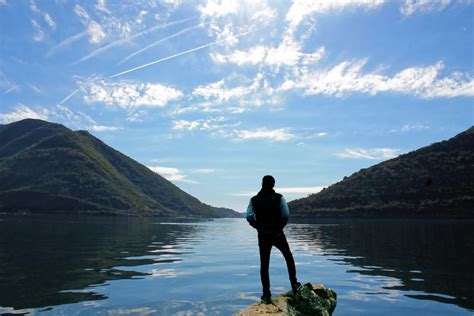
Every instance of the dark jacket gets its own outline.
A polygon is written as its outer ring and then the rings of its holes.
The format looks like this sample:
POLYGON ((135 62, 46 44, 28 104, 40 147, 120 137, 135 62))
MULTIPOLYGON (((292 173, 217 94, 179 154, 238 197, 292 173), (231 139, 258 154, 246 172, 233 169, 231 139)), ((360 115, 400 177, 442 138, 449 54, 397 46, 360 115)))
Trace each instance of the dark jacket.
POLYGON ((251 198, 247 211, 247 220, 251 226, 257 229, 259 233, 270 234, 278 234, 282 232, 288 220, 289 214, 288 207, 285 200, 282 195, 277 193, 273 190, 261 190, 258 194, 251 198))

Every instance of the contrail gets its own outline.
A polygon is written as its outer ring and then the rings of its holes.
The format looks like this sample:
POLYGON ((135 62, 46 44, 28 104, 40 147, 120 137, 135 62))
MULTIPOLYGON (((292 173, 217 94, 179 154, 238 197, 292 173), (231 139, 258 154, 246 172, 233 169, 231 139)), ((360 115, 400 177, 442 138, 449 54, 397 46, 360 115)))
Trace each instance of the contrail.
POLYGON ((165 41, 185 33, 203 26, 210 23, 202 24, 204 23, 200 23, 196 25, 186 28, 166 37, 159 40, 146 46, 139 50, 127 56, 117 64, 121 64, 126 61, 148 49, 157 45, 165 41))
MULTIPOLYGON (((113 78, 132 72, 152 65, 168 60, 187 54, 207 47, 223 42, 227 41, 230 37, 227 37, 227 38, 216 41, 196 47, 192 49, 181 52, 173 55, 156 60, 143 65, 132 68, 116 74, 110 76, 109 78, 113 78)), ((252 32, 256 31, 256 29, 254 30, 249 31, 233 36, 236 38, 238 38, 246 35, 252 32)))
POLYGON ((197 18, 195 17, 191 17, 189 18, 183 19, 156 26, 152 27, 148 29, 135 34, 126 38, 123 38, 109 44, 105 46, 99 48, 93 51, 87 55, 74 62, 73 65, 80 63, 89 59, 115 46, 119 45, 123 43, 161 28, 164 28, 173 25, 179 24, 197 18))
POLYGON ((76 89, 73 91, 58 103, 57 105, 61 105, 63 104, 76 94, 79 90, 80 89, 76 89))
POLYGON ((47 59, 48 58, 52 56, 59 50, 63 47, 73 43, 88 35, 89 34, 88 30, 86 30, 82 32, 65 39, 65 40, 62 41, 57 45, 51 48, 46 55, 47 59))

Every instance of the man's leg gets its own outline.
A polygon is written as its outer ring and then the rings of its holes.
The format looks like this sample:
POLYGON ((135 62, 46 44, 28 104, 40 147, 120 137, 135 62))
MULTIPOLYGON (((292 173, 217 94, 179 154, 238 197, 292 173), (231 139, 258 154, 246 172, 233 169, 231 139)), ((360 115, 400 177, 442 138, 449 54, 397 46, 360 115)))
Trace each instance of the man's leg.
POLYGON ((258 237, 259 244, 260 260, 260 272, 261 280, 263 291, 263 296, 271 296, 270 287, 269 270, 269 266, 272 243, 270 236, 259 234, 258 237))
POLYGON ((295 263, 285 235, 282 233, 281 235, 277 237, 274 244, 282 253, 285 259, 287 266, 290 281, 292 288, 297 284, 296 272, 295 263))

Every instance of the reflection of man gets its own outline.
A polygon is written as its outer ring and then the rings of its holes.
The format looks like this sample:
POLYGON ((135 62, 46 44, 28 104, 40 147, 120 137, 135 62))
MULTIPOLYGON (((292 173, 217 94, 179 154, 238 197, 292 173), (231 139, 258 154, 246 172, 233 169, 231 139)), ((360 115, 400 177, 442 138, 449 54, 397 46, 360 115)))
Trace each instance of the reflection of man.
POLYGON ((251 198, 248 206, 246 218, 250 225, 258 230, 258 240, 260 256, 260 273, 263 290, 262 301, 267 304, 271 302, 271 298, 269 272, 269 265, 271 249, 273 245, 280 250, 286 260, 290 282, 294 292, 301 284, 297 281, 296 274, 295 263, 283 230, 288 221, 289 215, 289 209, 284 197, 273 190, 275 179, 269 175, 265 175, 262 180, 262 188, 258 194, 251 198))

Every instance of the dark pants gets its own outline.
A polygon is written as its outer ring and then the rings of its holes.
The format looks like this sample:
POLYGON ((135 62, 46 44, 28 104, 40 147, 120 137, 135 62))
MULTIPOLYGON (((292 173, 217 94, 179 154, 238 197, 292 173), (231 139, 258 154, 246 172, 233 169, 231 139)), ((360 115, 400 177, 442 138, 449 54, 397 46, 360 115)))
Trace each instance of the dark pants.
POLYGON ((295 263, 287 241, 285 236, 283 232, 280 234, 259 234, 258 237, 260 256, 260 273, 263 290, 263 295, 271 295, 270 289, 269 268, 270 257, 272 246, 275 246, 283 255, 286 261, 290 282, 292 286, 297 283, 295 263))

